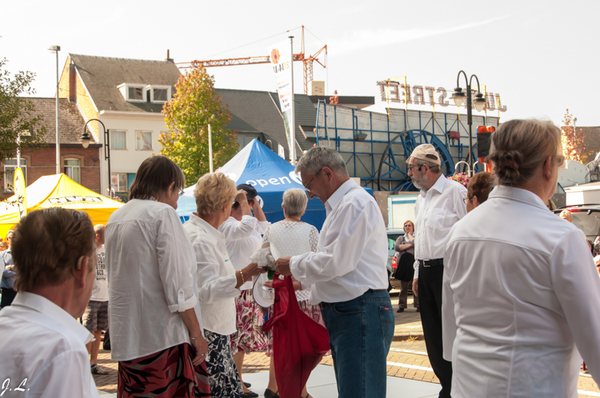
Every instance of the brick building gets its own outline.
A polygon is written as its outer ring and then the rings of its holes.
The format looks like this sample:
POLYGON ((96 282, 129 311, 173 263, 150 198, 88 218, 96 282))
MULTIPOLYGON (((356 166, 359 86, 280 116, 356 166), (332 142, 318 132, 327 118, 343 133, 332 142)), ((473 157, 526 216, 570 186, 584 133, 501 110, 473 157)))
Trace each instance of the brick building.
MULTIPOLYGON (((93 142, 86 150, 82 146, 80 140, 83 131, 84 121, 76 105, 65 99, 59 99, 59 108, 60 149, 61 171, 78 183, 95 192, 102 193, 100 189, 100 165, 99 158, 101 145, 93 142)), ((42 176, 56 174, 56 98, 28 98, 34 105, 37 113, 43 117, 42 125, 46 126, 42 144, 31 146, 24 145, 21 155, 21 165, 27 186, 42 176)), ((12 195, 12 181, 17 162, 16 157, 12 159, 5 159, 1 166, 4 174, 1 197, 6 198, 12 195)), ((26 142, 27 138, 23 136, 22 141, 26 142)), ((29 134, 39 134, 34 131, 29 134)))

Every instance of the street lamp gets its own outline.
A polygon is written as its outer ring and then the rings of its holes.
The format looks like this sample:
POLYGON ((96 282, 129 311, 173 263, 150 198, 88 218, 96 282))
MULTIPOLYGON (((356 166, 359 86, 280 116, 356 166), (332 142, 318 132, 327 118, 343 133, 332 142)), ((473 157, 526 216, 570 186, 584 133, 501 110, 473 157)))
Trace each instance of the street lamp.
POLYGON ((97 121, 102 126, 104 133, 104 151, 105 159, 108 165, 108 197, 111 197, 111 177, 110 154, 110 147, 109 145, 110 141, 109 130, 105 128, 105 126, 101 120, 93 118, 87 121, 84 126, 83 130, 83 134, 81 137, 81 143, 84 148, 88 148, 91 140, 91 138, 86 129, 88 124, 93 121, 97 121))
MULTIPOLYGON (((61 49, 60 46, 54 45, 56 46, 52 46, 47 50, 56 52, 56 174, 60 174, 61 165, 60 156, 60 146, 59 123, 59 57, 58 53, 61 49)), ((17 166, 20 167, 20 165, 17 166)))
POLYGON ((486 101, 481 93, 479 81, 477 76, 473 74, 468 79, 465 72, 462 70, 458 72, 457 81, 457 85, 451 98, 453 99, 457 107, 461 106, 465 98, 467 99, 467 115, 469 130, 469 151, 468 160, 469 170, 470 174, 473 170, 473 164, 474 166, 472 155, 473 151, 472 144, 472 106, 473 104, 478 112, 483 111, 486 101), (466 90, 466 95, 461 89, 459 81, 461 73, 463 74, 467 83, 466 90), (475 95, 475 99, 472 99, 471 81, 474 77, 477 82, 477 94, 475 95))

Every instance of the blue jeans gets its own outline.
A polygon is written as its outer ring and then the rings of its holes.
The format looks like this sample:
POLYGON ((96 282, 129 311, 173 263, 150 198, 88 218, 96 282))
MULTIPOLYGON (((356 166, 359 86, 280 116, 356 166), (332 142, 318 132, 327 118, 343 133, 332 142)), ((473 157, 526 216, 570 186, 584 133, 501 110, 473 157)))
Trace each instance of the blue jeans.
POLYGON ((375 291, 369 290, 361 296, 350 301, 335 303, 323 303, 322 313, 325 324, 330 336, 330 344, 337 383, 339 398, 381 398, 386 396, 387 356, 394 333, 395 319, 388 291, 375 291))

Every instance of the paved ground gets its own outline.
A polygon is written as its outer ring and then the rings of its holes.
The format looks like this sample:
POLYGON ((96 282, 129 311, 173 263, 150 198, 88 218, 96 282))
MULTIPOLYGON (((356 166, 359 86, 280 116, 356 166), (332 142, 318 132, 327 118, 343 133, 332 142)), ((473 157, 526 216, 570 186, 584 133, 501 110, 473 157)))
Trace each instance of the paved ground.
MULTIPOLYGON (((425 344, 422 337, 422 330, 419 315, 412 306, 412 302, 409 298, 409 308, 400 314, 395 312, 396 320, 395 336, 387 359, 388 363, 388 376, 396 377, 434 383, 439 383, 432 370, 426 352, 425 344)), ((99 359, 99 365, 108 370, 109 374, 105 376, 94 376, 98 390, 109 393, 116 393, 117 385, 117 364, 110 360, 110 352, 100 350, 99 359)), ((269 363, 269 358, 262 353, 252 353, 246 357, 243 370, 243 374, 249 374, 268 371, 269 363)), ((581 373, 578 381, 579 397, 600 397, 600 389, 589 375, 581 373)), ((330 357, 325 357, 320 364, 332 366, 332 361, 330 357)), ((397 296, 392 296, 392 304, 397 310, 397 296)))

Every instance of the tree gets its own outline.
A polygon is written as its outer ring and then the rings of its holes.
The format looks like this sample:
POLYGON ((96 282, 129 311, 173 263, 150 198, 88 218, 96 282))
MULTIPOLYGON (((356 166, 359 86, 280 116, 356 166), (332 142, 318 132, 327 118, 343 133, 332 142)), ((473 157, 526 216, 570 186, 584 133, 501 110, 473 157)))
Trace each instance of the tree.
POLYGON ((193 184, 203 175, 209 172, 208 125, 211 124, 214 169, 222 166, 236 154, 239 148, 237 141, 237 132, 225 129, 231 117, 230 112, 221 104, 222 98, 214 91, 214 78, 207 73, 205 68, 200 65, 180 77, 176 85, 176 92, 172 99, 164 105, 163 110, 165 116, 168 133, 162 133, 159 141, 163 148, 160 153, 177 163, 184 173, 188 182, 193 184))
POLYGON ((563 121, 563 126, 561 129, 561 139, 563 147, 563 154, 566 159, 570 159, 585 164, 587 158, 594 152, 592 151, 586 152, 586 146, 584 143, 584 136, 580 128, 578 132, 574 125, 573 115, 569 113, 567 108, 563 121))
POLYGON ((31 145, 36 143, 40 143, 47 128, 42 124, 43 116, 36 113, 34 104, 21 95, 30 95, 35 94, 35 90, 30 86, 36 75, 31 72, 18 72, 12 79, 10 74, 7 70, 3 69, 8 60, 2 59, 0 62, 0 161, 9 158, 14 158, 18 147, 25 145, 31 145), (26 137, 19 142, 18 136, 26 137))

